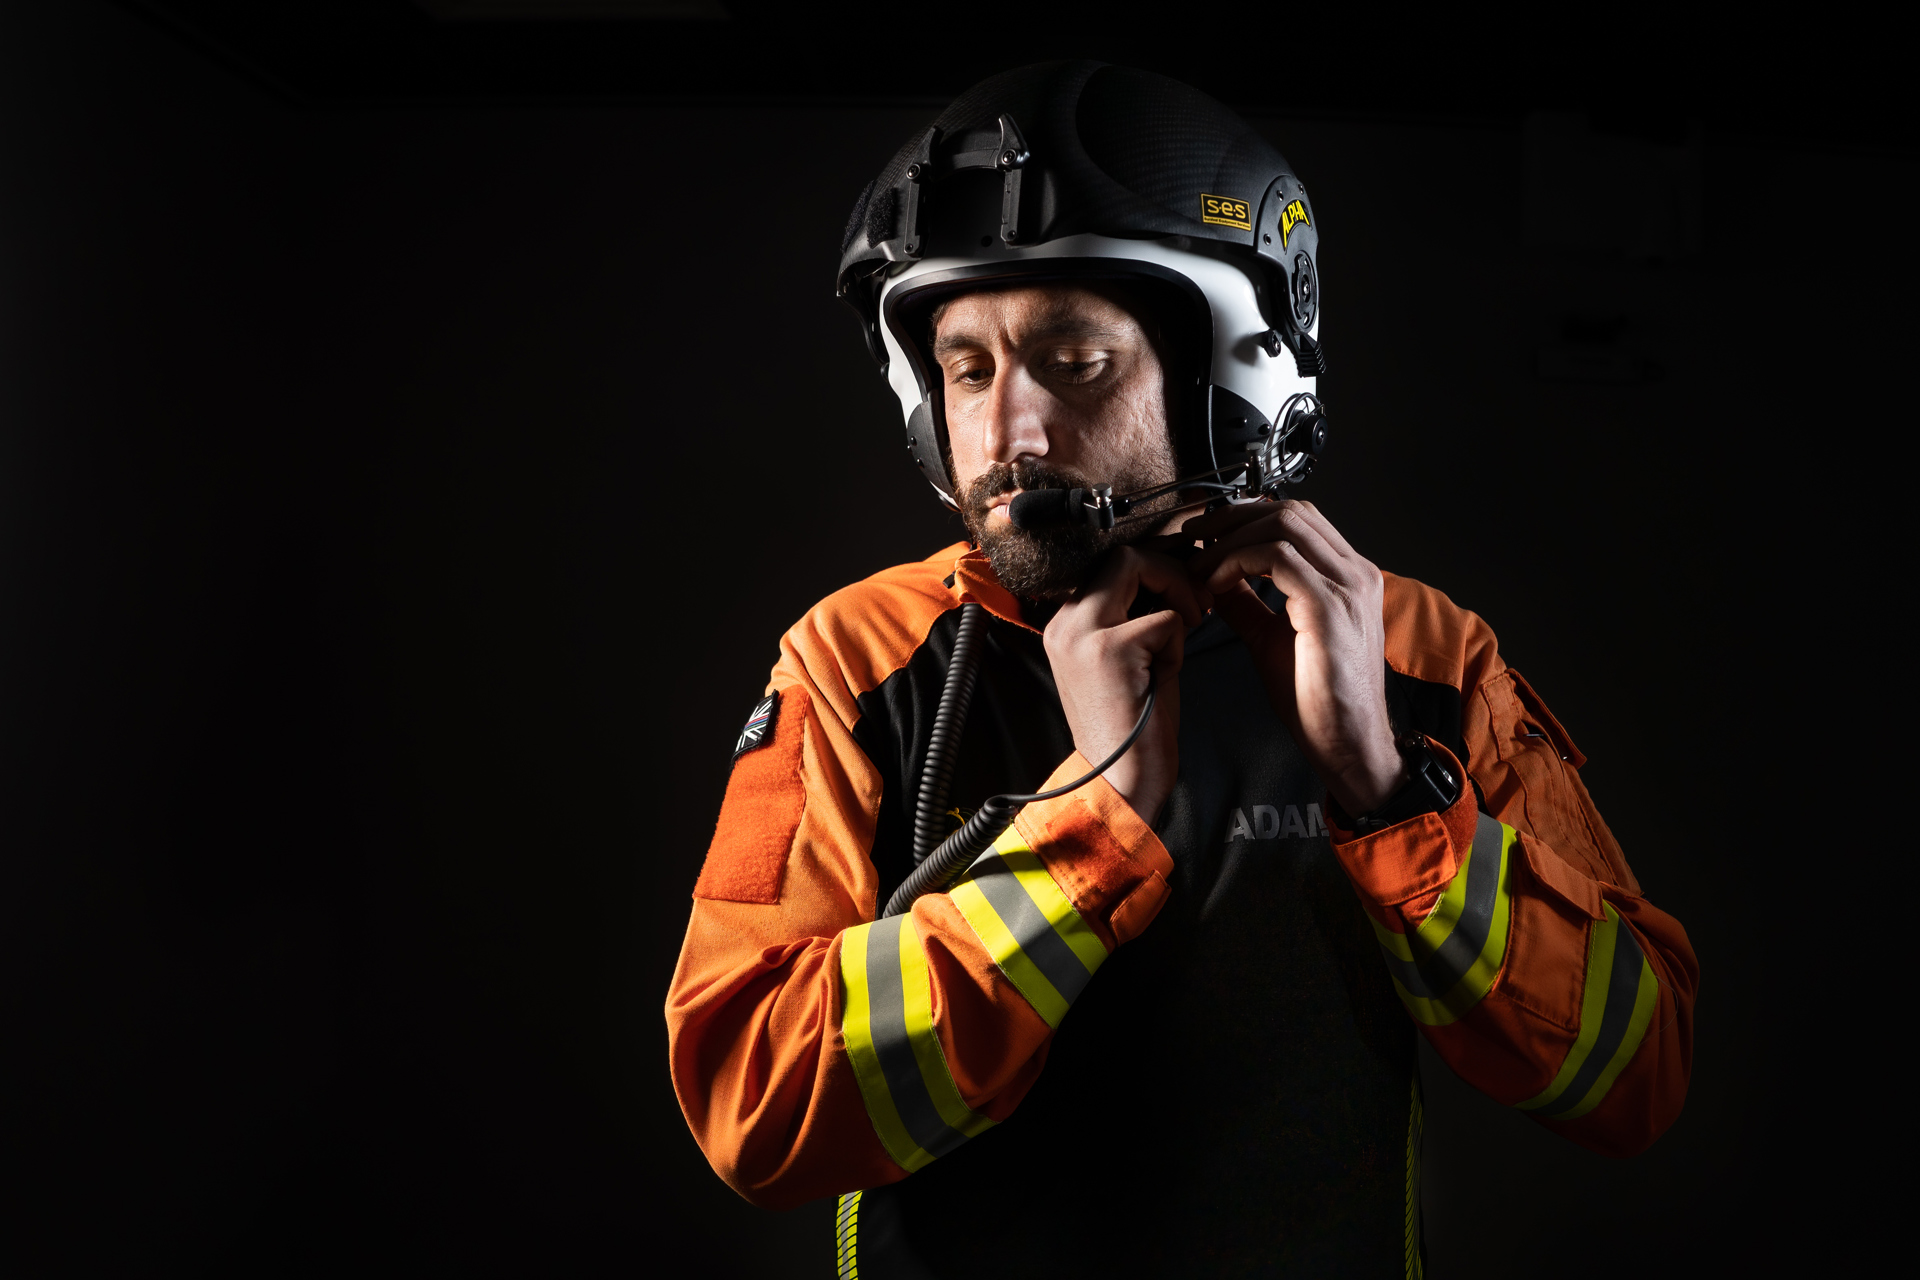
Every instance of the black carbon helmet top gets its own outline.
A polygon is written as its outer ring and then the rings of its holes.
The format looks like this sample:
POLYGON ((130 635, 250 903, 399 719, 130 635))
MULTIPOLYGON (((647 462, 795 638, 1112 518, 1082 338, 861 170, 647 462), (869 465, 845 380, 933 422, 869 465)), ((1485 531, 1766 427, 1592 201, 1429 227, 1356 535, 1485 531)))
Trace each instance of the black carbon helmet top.
MULTIPOLYGON (((859 196, 843 238, 837 289, 861 314, 870 348, 901 397, 916 460, 945 499, 953 497, 944 460, 944 416, 919 320, 934 297, 1019 277, 1120 276, 1156 283, 1187 302, 1189 317, 1168 318, 1193 327, 1203 349, 1200 400, 1230 387, 1269 419, 1278 407, 1259 403, 1273 389, 1221 367, 1219 344, 1254 323, 1267 358, 1278 361, 1283 346, 1303 383, 1319 374, 1317 232, 1305 192, 1280 153, 1237 114, 1199 91, 1161 75, 1086 60, 1028 65, 987 79, 961 95, 903 147, 859 196), (1231 265, 1244 290, 1200 260, 1231 265), (896 365, 896 348, 914 366, 909 380, 896 365)), ((1199 457, 1216 446, 1210 434, 1182 450, 1199 457)), ((1193 417, 1211 417, 1205 403, 1193 417)))

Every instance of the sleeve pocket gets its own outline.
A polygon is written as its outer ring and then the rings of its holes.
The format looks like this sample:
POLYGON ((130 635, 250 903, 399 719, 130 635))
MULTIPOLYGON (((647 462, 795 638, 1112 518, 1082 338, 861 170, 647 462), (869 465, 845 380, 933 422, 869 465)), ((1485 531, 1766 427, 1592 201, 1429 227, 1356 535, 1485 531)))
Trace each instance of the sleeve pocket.
POLYGON ((1568 906, 1593 920, 1605 919, 1601 885, 1581 873, 1532 836, 1521 832, 1519 840, 1532 878, 1568 906))
POLYGON ((1538 695, 1518 671, 1510 668, 1504 673, 1511 678, 1514 693, 1530 725, 1523 721, 1520 727, 1522 734, 1531 729, 1550 738, 1559 756, 1577 770, 1584 765, 1587 759, 1574 743, 1568 733, 1538 695))

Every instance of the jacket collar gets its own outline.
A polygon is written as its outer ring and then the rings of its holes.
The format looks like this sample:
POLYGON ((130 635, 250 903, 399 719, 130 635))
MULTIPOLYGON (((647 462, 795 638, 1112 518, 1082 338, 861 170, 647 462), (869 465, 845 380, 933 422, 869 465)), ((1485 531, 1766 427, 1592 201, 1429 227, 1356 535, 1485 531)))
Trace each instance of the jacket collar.
POLYGON ((950 585, 957 599, 964 603, 978 603, 992 615, 1032 631, 1039 631, 1023 617, 1020 602, 999 583, 985 554, 976 548, 962 544, 955 549, 960 552, 954 563, 950 585))

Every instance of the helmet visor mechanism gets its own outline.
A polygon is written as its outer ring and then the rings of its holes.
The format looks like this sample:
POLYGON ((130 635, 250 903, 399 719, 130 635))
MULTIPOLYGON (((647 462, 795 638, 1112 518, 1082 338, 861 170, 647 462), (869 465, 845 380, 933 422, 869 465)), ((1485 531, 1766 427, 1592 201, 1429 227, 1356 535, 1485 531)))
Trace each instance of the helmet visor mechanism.
MULTIPOLYGON (((949 470, 941 374, 931 358, 931 315, 940 302, 972 290, 1049 283, 1113 284, 1144 303, 1161 331, 1162 358, 1170 364, 1168 409, 1180 465, 1197 487, 1271 496, 1306 477, 1324 446, 1327 426, 1314 386, 1320 372, 1317 228, 1305 191, 1281 157, 1240 119, 1204 95, 1163 77, 1088 62, 1025 67, 976 86, 909 144, 860 198, 843 244, 839 291, 860 313, 870 348, 903 408, 911 456, 944 503, 958 506, 949 470)), ((1136 495, 1121 495, 1118 506, 1090 507, 1087 519, 1110 523, 1136 495)))

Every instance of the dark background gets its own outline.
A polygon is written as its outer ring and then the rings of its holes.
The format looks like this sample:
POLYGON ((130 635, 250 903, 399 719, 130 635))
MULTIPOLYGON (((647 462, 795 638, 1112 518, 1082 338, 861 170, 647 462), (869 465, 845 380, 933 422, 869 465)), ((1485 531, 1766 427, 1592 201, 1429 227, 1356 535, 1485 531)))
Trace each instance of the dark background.
POLYGON ((1904 489, 1914 155, 1876 33, 1826 24, 1814 35, 1579 19, 1565 34, 1314 21, 1262 43, 1242 27, 1125 37, 983 12, 983 33, 891 32, 734 4, 732 22, 458 22, 397 3, 115 5, 37 0, 0 8, 0 965, 8 1269, 18 1274, 647 1274, 689 1257, 703 1276, 830 1275, 830 1210, 761 1214, 713 1178, 682 1124, 666 1078, 662 1002, 736 733, 788 623, 828 590, 956 535, 905 461, 894 407, 830 286, 841 224, 859 187, 943 99, 987 71, 1053 53, 1086 53, 1178 73, 1248 111, 1312 185, 1322 218, 1334 446, 1312 495, 1365 552, 1481 613, 1592 759, 1584 774, 1652 898, 1688 925, 1704 970, 1689 1107, 1651 1153, 1627 1163, 1594 1157, 1469 1091, 1429 1057, 1428 1242, 1433 1275, 1794 1270, 1855 1237, 1839 1198, 1905 1060, 1843 1002, 1860 961, 1846 934, 1895 928, 1877 901, 1905 849, 1872 833, 1897 784, 1876 770, 1906 688, 1888 635, 1907 571, 1861 521, 1904 489))

